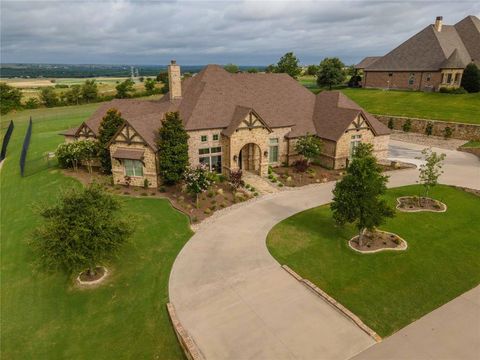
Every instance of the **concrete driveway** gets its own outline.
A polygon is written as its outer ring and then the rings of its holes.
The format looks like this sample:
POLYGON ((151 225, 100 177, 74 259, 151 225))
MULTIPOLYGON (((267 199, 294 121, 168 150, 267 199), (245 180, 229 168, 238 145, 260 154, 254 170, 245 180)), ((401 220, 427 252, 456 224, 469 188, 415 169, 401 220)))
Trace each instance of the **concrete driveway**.
MULTIPOLYGON (((201 227, 181 251, 175 262, 170 276, 169 293, 171 303, 175 306, 178 318, 207 359, 348 359, 372 346, 376 342, 357 326, 286 273, 268 252, 265 241, 267 234, 276 223, 298 212, 330 202, 332 196, 333 182, 265 196, 257 201, 224 211, 222 215, 201 227)), ((442 182, 464 186, 480 188, 480 163, 473 155, 446 151, 447 161, 442 182)), ((390 186, 398 186, 415 183, 419 174, 415 168, 391 173, 390 186)), ((405 159, 415 154, 421 147, 404 143, 392 142, 392 156, 405 159)))

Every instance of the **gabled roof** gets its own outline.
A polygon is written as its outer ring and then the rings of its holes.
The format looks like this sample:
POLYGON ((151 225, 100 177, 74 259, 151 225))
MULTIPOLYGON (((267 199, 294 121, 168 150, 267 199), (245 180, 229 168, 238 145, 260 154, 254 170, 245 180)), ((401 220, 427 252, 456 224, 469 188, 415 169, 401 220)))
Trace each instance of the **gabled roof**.
POLYGON ((355 65, 355 68, 360 69, 364 69, 369 66, 371 65, 377 60, 381 58, 381 56, 368 56, 370 57, 366 57, 359 62, 359 63, 355 65))
MULTIPOLYGON (((125 120, 145 141, 152 149, 156 150, 156 135, 167 112, 179 111, 186 130, 223 129, 223 134, 232 134, 248 113, 253 113, 269 129, 287 127, 293 128, 287 137, 296 137, 310 133, 325 138, 337 139, 346 129, 359 110, 366 114, 359 106, 338 92, 325 92, 315 95, 286 74, 231 74, 218 65, 208 65, 198 74, 182 81, 182 98, 171 101, 168 95, 157 101, 115 100, 101 105, 97 110, 85 123, 98 135, 98 129, 105 113, 112 108, 117 108, 125 120)), ((376 133, 382 134, 384 129, 380 123, 372 117, 372 127, 376 133)))
POLYGON ((441 31, 437 31, 432 23, 381 58, 376 60, 365 68, 366 71, 437 71, 446 65, 458 68, 465 68, 472 60, 480 62, 480 31, 479 19, 474 16, 469 16, 453 26, 451 25, 443 25, 441 31))

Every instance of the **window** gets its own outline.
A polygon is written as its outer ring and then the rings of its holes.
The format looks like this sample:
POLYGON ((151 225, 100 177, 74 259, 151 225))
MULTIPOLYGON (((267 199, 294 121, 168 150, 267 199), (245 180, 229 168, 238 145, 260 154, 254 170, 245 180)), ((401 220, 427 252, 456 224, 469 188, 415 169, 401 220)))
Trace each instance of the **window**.
POLYGON ((221 151, 221 147, 213 147, 210 149, 211 153, 220 153, 221 151))
POLYGON ((221 163, 221 157, 220 155, 216 155, 211 157, 211 170, 212 172, 221 173, 222 168, 221 163))
POLYGON ((210 153, 210 149, 208 148, 203 148, 199 149, 199 155, 203 155, 208 154, 210 153))
POLYGON ((201 138, 201 142, 206 142, 208 140, 208 136, 206 135, 202 135, 201 138))
POLYGON ((393 73, 389 73, 388 76, 391 77, 393 76, 393 73))
POLYGON ((353 135, 351 136, 350 149, 349 154, 350 158, 353 156, 357 148, 361 142, 361 139, 362 135, 360 134, 356 134, 358 135, 353 135))
POLYGON ((124 160, 125 174, 126 176, 137 177, 143 176, 143 164, 138 160, 130 160, 126 159, 124 160))
POLYGON ((426 81, 430 81, 431 79, 431 73, 427 73, 426 80, 426 81))
POLYGON ((455 80, 454 80, 456 84, 457 82, 457 85, 460 81, 459 82, 460 78, 460 73, 456 73, 455 76, 455 80))
POLYGON ((213 141, 218 141, 219 139, 219 134, 213 134, 213 141))
POLYGON ((352 140, 357 139, 361 139, 362 135, 360 134, 356 135, 352 135, 351 138, 352 140))
POLYGON ((409 79, 408 82, 409 85, 413 85, 415 80, 415 75, 414 73, 410 73, 409 79))
POLYGON ((452 80, 452 74, 450 73, 448 74, 447 75, 447 83, 450 84, 452 80))
POLYGON ((269 141, 269 163, 274 163, 278 162, 278 148, 279 150, 278 141, 279 143, 278 138, 271 138, 269 141))
POLYGON ((221 147, 211 147, 213 148, 209 148, 199 149, 199 155, 206 155, 199 158, 199 163, 202 164, 206 165, 210 171, 214 172, 221 173, 222 168, 221 163, 221 147), (216 154, 214 155, 209 155, 211 154, 216 154))

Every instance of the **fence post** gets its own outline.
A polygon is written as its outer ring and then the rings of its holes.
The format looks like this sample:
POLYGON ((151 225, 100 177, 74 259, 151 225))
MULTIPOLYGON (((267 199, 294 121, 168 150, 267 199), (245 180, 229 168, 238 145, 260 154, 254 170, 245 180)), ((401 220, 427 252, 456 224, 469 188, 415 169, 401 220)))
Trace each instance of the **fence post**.
POLYGON ((23 178, 24 174, 24 171, 26 158, 31 136, 32 128, 32 119, 30 116, 30 119, 29 123, 25 137, 23 144, 20 160, 20 169, 21 175, 23 178))
POLYGON ((11 120, 7 130, 3 139, 2 147, 0 155, 0 161, 4 160, 6 156, 7 147, 12 133, 14 128, 14 125, 13 120, 11 120))

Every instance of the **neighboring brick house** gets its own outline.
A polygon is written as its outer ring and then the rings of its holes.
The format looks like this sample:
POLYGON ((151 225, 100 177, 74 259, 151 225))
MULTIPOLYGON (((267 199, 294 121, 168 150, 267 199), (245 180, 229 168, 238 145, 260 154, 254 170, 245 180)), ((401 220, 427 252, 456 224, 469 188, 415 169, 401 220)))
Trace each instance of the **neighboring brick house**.
POLYGON ((480 67, 480 20, 474 16, 468 16, 454 25, 442 25, 442 17, 437 17, 435 23, 428 26, 387 54, 381 57, 367 57, 355 66, 364 72, 362 83, 363 87, 372 88, 406 89, 428 91, 437 91, 442 87, 459 87, 464 69, 469 63, 474 62, 480 67))
POLYGON ((315 95, 286 74, 249 74, 245 73, 231 74, 218 65, 208 65, 199 74, 181 81, 180 66, 173 61, 169 68, 170 92, 157 101, 116 100, 103 104, 91 117, 77 128, 65 132, 66 141, 96 137, 101 121, 108 109, 114 108, 120 111, 125 122, 111 141, 112 170, 115 183, 125 183, 125 175, 131 176, 133 185, 143 186, 146 178, 152 188, 159 185, 156 137, 165 113, 175 111, 179 112, 189 136, 189 160, 191 165, 206 164, 213 171, 227 174, 232 170, 241 169, 263 175, 267 174, 268 166, 277 166, 283 163, 290 164, 298 157, 294 150, 296 139, 307 134, 315 134, 324 141, 324 149, 320 160, 326 167, 337 168, 345 167, 353 149, 362 141, 374 144, 375 155, 380 158, 387 157, 390 130, 339 91, 325 92, 315 95))

